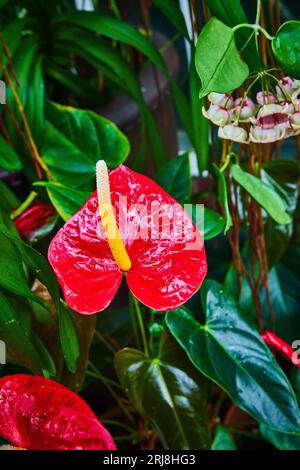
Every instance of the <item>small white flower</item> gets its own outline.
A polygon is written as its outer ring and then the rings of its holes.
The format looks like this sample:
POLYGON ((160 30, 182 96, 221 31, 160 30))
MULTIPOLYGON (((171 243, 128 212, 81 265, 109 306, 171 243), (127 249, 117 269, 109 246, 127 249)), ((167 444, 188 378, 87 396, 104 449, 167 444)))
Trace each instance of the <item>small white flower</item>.
POLYGON ((213 104, 224 108, 231 109, 233 105, 233 99, 230 95, 226 94, 217 93, 215 92, 211 92, 208 96, 209 101, 213 104))
POLYGON ((234 105, 233 112, 236 119, 243 122, 248 122, 250 118, 254 116, 256 109, 254 102, 249 98, 247 96, 245 99, 241 98, 236 99, 234 103, 234 105))
POLYGON ((256 98, 258 104, 261 105, 273 104, 276 103, 277 100, 274 94, 270 92, 265 92, 261 91, 257 93, 256 98))
POLYGON ((250 117, 250 121, 256 126, 261 127, 265 129, 271 129, 279 125, 282 127, 290 127, 290 118, 289 107, 290 103, 286 103, 282 106, 281 104, 275 104, 263 105, 260 109, 257 115, 256 119, 250 117))
POLYGON ((279 125, 271 128, 264 128, 260 126, 251 126, 249 136, 250 137, 250 141, 256 143, 269 143, 284 139, 285 137, 286 132, 286 128, 283 127, 279 125))
POLYGON ((300 92, 300 81, 296 79, 292 79, 291 77, 287 76, 280 80, 277 86, 276 87, 276 91, 279 98, 279 99, 284 100, 291 97, 292 96, 293 98, 297 98, 300 92))
POLYGON ((231 140, 235 142, 244 143, 248 143, 248 135, 245 129, 241 127, 231 124, 225 126, 218 129, 218 136, 221 138, 231 140))
POLYGON ((300 113, 299 111, 297 112, 293 114, 292 113, 291 120, 291 125, 293 129, 300 129, 300 113))
POLYGON ((232 115, 231 111, 223 108, 217 105, 211 104, 207 111, 203 106, 202 111, 203 115, 212 122, 217 125, 222 127, 226 125, 231 119, 232 115))

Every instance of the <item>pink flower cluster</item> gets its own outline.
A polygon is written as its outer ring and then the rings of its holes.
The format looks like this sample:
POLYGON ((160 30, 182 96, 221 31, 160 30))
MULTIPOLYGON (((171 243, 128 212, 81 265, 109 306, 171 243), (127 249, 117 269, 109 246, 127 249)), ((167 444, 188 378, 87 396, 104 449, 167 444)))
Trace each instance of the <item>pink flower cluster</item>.
POLYGON ((234 100, 230 94, 210 93, 208 96, 210 103, 208 110, 202 109, 204 116, 219 127, 218 132, 218 137, 241 143, 270 143, 300 134, 300 99, 298 99, 300 92, 300 81, 289 77, 285 77, 276 84, 276 93, 260 91, 256 96, 256 104, 247 96, 234 100))

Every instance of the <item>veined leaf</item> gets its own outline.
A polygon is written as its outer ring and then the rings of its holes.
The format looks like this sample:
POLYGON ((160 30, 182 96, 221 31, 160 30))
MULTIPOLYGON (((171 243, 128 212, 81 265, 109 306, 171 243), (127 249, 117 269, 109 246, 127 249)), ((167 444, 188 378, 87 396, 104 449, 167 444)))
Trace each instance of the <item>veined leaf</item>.
POLYGON ((292 221, 286 211, 286 207, 281 197, 259 178, 242 170, 239 165, 235 164, 231 166, 231 175, 237 183, 241 186, 250 194, 252 198, 256 200, 277 223, 282 224, 288 224, 292 221))
POLYGON ((249 75, 249 70, 247 64, 243 62, 236 47, 234 39, 234 34, 231 29, 216 18, 211 18, 201 32, 197 40, 195 60, 196 68, 201 80, 202 85, 199 96, 201 98, 205 96, 210 92, 226 93, 240 87, 249 75))
POLYGON ((213 281, 204 281, 201 290, 203 307, 206 314, 206 325, 200 324, 188 310, 181 308, 168 312, 166 320, 170 331, 186 352, 194 365, 204 374, 224 389, 236 405, 260 421, 279 431, 294 433, 300 433, 300 414, 296 398, 289 382, 274 358, 273 354, 263 341, 254 326, 250 324, 239 310, 234 298, 222 290, 221 285, 213 281))
POLYGON ((90 191, 94 188, 95 168, 96 161, 104 159, 109 167, 115 167, 121 164, 126 158, 129 152, 129 144, 127 139, 114 124, 92 112, 59 105, 51 104, 47 109, 47 119, 42 156, 55 180, 72 188, 81 188, 86 191, 90 191))
POLYGON ((198 375, 176 343, 169 335, 162 335, 158 357, 148 357, 139 350, 129 349, 124 349, 118 352, 115 357, 115 367, 121 383, 133 404, 141 414, 149 419, 158 433, 165 449, 207 449, 209 445, 209 434, 206 411, 206 397, 205 384, 202 378, 198 375))

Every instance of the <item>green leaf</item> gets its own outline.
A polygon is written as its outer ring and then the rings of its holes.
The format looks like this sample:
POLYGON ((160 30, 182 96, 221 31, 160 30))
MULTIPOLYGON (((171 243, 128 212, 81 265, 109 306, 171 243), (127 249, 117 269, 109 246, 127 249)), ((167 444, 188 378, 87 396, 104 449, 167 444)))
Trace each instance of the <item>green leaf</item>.
POLYGON ((162 167, 158 174, 156 179, 157 183, 161 186, 175 199, 183 205, 190 202, 192 187, 192 183, 190 169, 189 156, 188 152, 174 158, 166 165, 162 167))
MULTIPOLYGON (((68 53, 77 53, 94 66, 100 69, 102 73, 112 80, 127 93, 129 93, 136 101, 139 107, 144 128, 147 132, 149 143, 151 147, 157 169, 162 164, 168 160, 157 126, 149 109, 144 101, 138 78, 134 71, 130 65, 115 48, 111 46, 108 42, 91 35, 88 31, 76 32, 76 42, 74 42, 74 32, 65 28, 58 32, 58 37, 63 43, 68 53), (105 69, 102 68, 105 63, 105 69)), ((183 96, 181 91, 175 82, 171 82, 174 95, 178 99, 183 96)), ((148 38, 144 38, 148 41, 148 38)))
POLYGON ((218 425, 215 432, 215 437, 212 446, 212 450, 236 450, 237 448, 232 436, 228 430, 223 426, 222 425, 218 425))
POLYGON ((286 74, 298 79, 300 78, 300 21, 292 20, 286 22, 281 25, 277 32, 275 37, 272 41, 272 49, 275 57, 280 66, 284 72, 286 74))
POLYGON ((92 191, 94 186, 96 161, 104 159, 109 167, 115 167, 124 162, 129 152, 129 144, 127 139, 114 124, 92 112, 54 104, 50 104, 47 109, 47 119, 42 157, 56 181, 72 188, 79 188, 86 191, 92 191))
MULTIPOLYGON (((239 24, 248 23, 249 21, 241 5, 241 0, 206 0, 207 5, 213 16, 217 17, 221 21, 231 28, 239 24)), ((247 28, 240 28, 235 32, 236 42, 239 50, 243 49, 243 56, 252 71, 262 70, 262 64, 259 52, 257 50, 254 36, 252 31, 247 28), (252 34, 252 39, 250 38, 252 34)))
POLYGON ((239 165, 235 164, 231 166, 231 175, 236 182, 241 186, 250 194, 252 198, 256 200, 277 223, 282 224, 288 224, 292 221, 286 210, 286 206, 281 197, 259 178, 242 170, 239 165))
POLYGON ((16 364, 22 365, 28 369, 35 373, 41 373, 41 364, 40 357, 33 344, 27 331, 24 327, 17 313, 9 301, 1 291, 0 293, 0 338, 5 343, 8 362, 9 361, 16 364))
POLYGON ((266 425, 261 423, 260 424, 259 428, 261 435, 278 449, 283 450, 300 450, 300 435, 293 435, 285 433, 282 433, 275 431, 266 425))
POLYGON ((226 93, 240 87, 249 75, 249 70, 247 64, 241 60, 239 53, 236 47, 232 30, 216 18, 211 18, 202 30, 198 38, 196 48, 195 62, 196 68, 201 80, 202 85, 199 96, 201 98, 205 96, 210 92, 226 93))
POLYGON ((8 144, 8 143, 2 135, 0 135, 0 168, 2 168, 8 171, 18 170, 22 168, 22 164, 17 154, 11 145, 8 144))
POLYGON ((204 208, 204 240, 207 240, 215 237, 220 234, 224 231, 225 223, 225 222, 222 216, 218 213, 208 208, 204 208))
POLYGON ((66 221, 76 213, 82 206, 86 202, 90 195, 90 192, 84 192, 70 188, 61 184, 57 183, 47 182, 36 182, 33 186, 41 186, 46 187, 49 198, 51 202, 57 211, 64 221, 66 221))
POLYGON ((219 200, 222 205, 224 209, 225 221, 226 221, 224 229, 224 233, 225 235, 232 225, 232 220, 229 208, 228 201, 228 196, 227 185, 224 173, 223 173, 215 163, 213 163, 213 166, 215 171, 217 175, 219 186, 219 200))
POLYGON ((219 284, 214 281, 205 281, 201 289, 203 306, 206 316, 206 324, 202 326, 187 309, 181 308, 168 312, 166 320, 171 332, 186 352, 192 362, 201 372, 219 385, 230 397, 237 406, 258 420, 265 423, 275 429, 284 432, 296 433, 300 431, 300 415, 298 405, 292 387, 274 358, 273 354, 263 341, 254 326, 250 324, 239 310, 236 302, 233 297, 223 290, 219 284))
MULTIPOLYGON (((3 287, 11 291, 44 305, 41 299, 33 295, 26 282, 23 267, 23 262, 31 273, 41 281, 47 288, 58 311, 60 307, 60 298, 58 282, 50 265, 45 257, 33 248, 22 241, 18 236, 11 233, 0 219, 0 243, 4 248, 2 255, 5 264, 5 256, 9 256, 11 261, 8 267, 6 268, 7 276, 3 277, 3 287), (17 266, 19 266, 19 272, 17 266)), ((1 263, 1 254, 0 256, 0 265, 1 263)))
MULTIPOLYGON (((262 181, 268 185, 272 189, 277 192, 284 202, 287 213, 292 217, 296 210, 298 198, 298 184, 299 172, 297 162, 290 160, 277 160, 264 165, 261 174, 262 181)), ((293 231, 293 224, 280 225, 270 218, 268 218, 265 224, 265 237, 269 268, 274 266, 282 257, 287 250, 293 231)))
POLYGON ((16 248, 16 247, 9 237, 0 231, 0 244, 1 248, 0 253, 0 270, 1 274, 0 279, 0 286, 8 290, 9 291, 32 300, 37 300, 29 288, 27 282, 24 271, 21 254, 16 248))
POLYGON ((115 357, 115 367, 123 388, 138 411, 151 422, 158 434, 165 449, 209 449, 209 433, 206 410, 206 392, 203 380, 191 365, 183 352, 169 335, 162 335, 158 356, 153 358, 148 357, 140 351, 132 349, 124 349, 118 352, 115 357))
POLYGON ((156 65, 163 70, 165 69, 165 65, 160 53, 156 47, 149 38, 142 34, 139 30, 127 23, 119 20, 110 16, 94 12, 76 11, 73 10, 57 16, 56 19, 57 24, 67 22, 90 30, 114 40, 116 40, 129 45, 143 53, 147 57, 156 65))
POLYGON ((74 324, 69 311, 67 307, 62 304, 60 309, 58 313, 59 319, 59 332, 61 345, 66 364, 70 372, 75 373, 76 371, 76 363, 80 353, 79 344, 74 324))
POLYGON ((201 234, 204 240, 208 240, 215 237, 223 232, 224 228, 225 222, 221 215, 214 211, 199 204, 192 204, 185 207, 186 212, 189 214, 198 230, 201 234))

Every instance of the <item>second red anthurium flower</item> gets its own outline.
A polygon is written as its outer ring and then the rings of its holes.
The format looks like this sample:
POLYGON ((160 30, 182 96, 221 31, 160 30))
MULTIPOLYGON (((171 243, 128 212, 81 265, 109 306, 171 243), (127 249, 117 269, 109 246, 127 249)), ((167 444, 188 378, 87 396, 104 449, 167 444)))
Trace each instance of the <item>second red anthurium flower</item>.
POLYGON ((177 307, 187 301, 199 288, 207 272, 207 262, 202 238, 189 216, 180 205, 156 183, 147 177, 137 173, 122 165, 108 174, 106 164, 101 160, 97 165, 97 189, 84 205, 64 226, 53 239, 49 248, 48 257, 61 285, 66 300, 70 307, 82 314, 92 314, 105 309, 115 296, 125 272, 129 288, 136 298, 148 307, 161 311, 166 311, 177 307))

